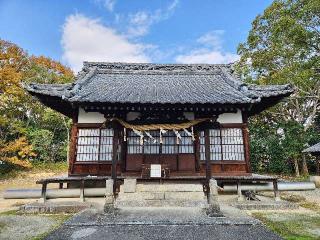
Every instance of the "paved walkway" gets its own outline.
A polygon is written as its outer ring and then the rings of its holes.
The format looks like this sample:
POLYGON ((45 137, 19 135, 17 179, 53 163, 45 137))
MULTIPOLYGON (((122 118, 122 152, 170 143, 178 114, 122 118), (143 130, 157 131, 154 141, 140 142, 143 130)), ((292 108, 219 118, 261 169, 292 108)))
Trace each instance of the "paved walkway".
POLYGON ((222 240, 226 239, 257 240, 279 240, 281 238, 260 224, 260 222, 244 214, 238 210, 227 206, 222 206, 222 211, 225 217, 208 217, 202 209, 197 208, 123 208, 117 211, 113 214, 108 214, 100 213, 95 210, 86 210, 76 215, 61 227, 52 233, 46 238, 47 240, 68 239, 123 239, 128 240, 139 239, 178 239, 176 240, 199 239, 203 240, 210 239, 218 239, 222 240))

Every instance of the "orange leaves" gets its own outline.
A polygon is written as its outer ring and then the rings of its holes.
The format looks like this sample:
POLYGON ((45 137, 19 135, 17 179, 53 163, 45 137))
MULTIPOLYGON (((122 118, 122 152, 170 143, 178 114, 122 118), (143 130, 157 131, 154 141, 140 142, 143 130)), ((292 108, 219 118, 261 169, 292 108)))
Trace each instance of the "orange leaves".
POLYGON ((31 164, 29 160, 36 156, 36 155, 33 151, 32 145, 30 145, 25 137, 21 137, 17 139, 10 142, 5 143, 1 144, 0 153, 1 161, 27 168, 31 167, 31 164))
POLYGON ((31 56, 31 61, 38 65, 40 65, 52 71, 54 71, 54 73, 61 76, 62 75, 67 78, 71 78, 73 77, 73 73, 71 69, 63 65, 59 62, 55 61, 50 58, 42 56, 37 57, 35 56, 31 56))
MULTIPOLYGON (((30 161, 37 156, 37 160, 44 159, 46 155, 50 155, 52 150, 50 146, 42 151, 39 150, 37 145, 32 138, 28 134, 31 130, 40 133, 47 128, 61 138, 61 143, 65 142, 64 136, 49 127, 55 120, 55 116, 45 117, 46 112, 45 107, 31 98, 22 87, 22 83, 28 83, 32 82, 43 83, 65 83, 73 81, 73 72, 68 68, 64 66, 60 63, 44 56, 30 56, 21 48, 15 44, 0 39, 0 161, 24 167, 31 167, 30 161)), ((38 145, 42 144, 41 138, 38 145)), ((49 159, 55 160, 53 157, 49 159)))

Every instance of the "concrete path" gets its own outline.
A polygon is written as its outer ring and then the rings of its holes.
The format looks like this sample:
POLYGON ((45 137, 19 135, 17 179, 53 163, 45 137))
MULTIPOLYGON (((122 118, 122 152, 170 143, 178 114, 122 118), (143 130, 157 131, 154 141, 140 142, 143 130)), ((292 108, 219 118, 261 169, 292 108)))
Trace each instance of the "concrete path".
POLYGON ((123 208, 117 211, 113 214, 104 214, 92 209, 81 212, 68 221, 61 227, 46 237, 47 240, 68 239, 123 239, 128 240, 139 239, 178 239, 176 240, 199 239, 203 240, 210 239, 218 239, 222 240, 226 239, 257 240, 279 240, 281 238, 269 230, 262 226, 260 222, 244 214, 238 210, 227 206, 222 206, 222 211, 225 217, 208 217, 202 209, 198 208, 123 208))

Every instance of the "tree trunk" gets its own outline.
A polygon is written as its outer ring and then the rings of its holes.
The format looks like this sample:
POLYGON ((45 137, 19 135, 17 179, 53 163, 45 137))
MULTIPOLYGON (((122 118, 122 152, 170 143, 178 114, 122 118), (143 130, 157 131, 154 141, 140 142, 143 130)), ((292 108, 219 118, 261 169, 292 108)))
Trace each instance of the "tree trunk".
POLYGON ((293 158, 294 169, 295 171, 295 175, 296 177, 300 177, 299 167, 298 162, 299 161, 295 158, 294 160, 293 158))
POLYGON ((320 176, 320 156, 316 156, 316 175, 320 176))
POLYGON ((306 158, 305 154, 303 154, 302 165, 302 172, 304 176, 308 176, 309 174, 307 164, 306 158))

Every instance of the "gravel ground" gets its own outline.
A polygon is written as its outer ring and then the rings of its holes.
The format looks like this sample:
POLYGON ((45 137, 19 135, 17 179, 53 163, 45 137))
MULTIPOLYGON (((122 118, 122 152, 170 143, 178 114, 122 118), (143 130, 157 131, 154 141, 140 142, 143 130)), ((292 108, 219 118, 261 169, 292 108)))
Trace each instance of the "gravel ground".
POLYGON ((58 224, 59 224, 59 220, 44 216, 33 216, 25 215, 27 216, 13 215, 0 215, 0 225, 3 226, 0 230, 0 240, 23 240, 32 238, 45 233, 49 231, 58 224))
POLYGON ((235 225, 227 226, 229 225, 136 225, 115 225, 113 226, 83 226, 69 227, 65 226, 52 234, 46 238, 47 240, 84 239, 102 239, 115 240, 124 239, 128 240, 155 239, 164 240, 162 239, 189 240, 193 239, 210 240, 216 239, 223 240, 237 239, 246 240, 278 240, 282 239, 261 225, 243 225, 239 226, 235 225))
POLYGON ((239 210, 227 206, 223 206, 222 211, 226 213, 225 217, 208 217, 202 209, 198 208, 135 208, 128 208, 119 210, 112 214, 105 214, 92 210, 87 210, 77 214, 69 220, 61 227, 46 237, 47 240, 72 239, 124 239, 128 240, 135 239, 200 239, 204 240, 209 239, 223 239, 274 240, 282 239, 266 228, 257 220, 242 214, 238 215, 239 210))

